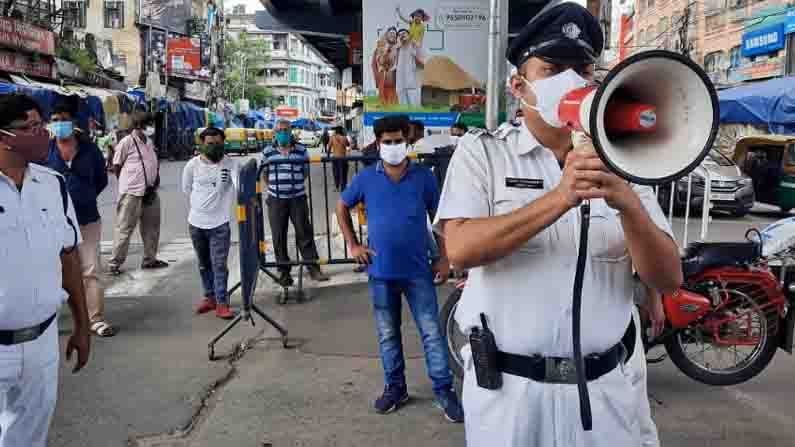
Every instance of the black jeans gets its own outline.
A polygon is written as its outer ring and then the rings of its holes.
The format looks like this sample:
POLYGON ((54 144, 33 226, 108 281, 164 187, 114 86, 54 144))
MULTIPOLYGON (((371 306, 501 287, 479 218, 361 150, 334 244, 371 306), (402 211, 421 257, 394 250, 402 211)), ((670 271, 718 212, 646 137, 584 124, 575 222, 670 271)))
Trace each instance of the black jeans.
MULTIPOLYGON (((313 230, 309 217, 309 210, 306 196, 286 199, 281 199, 270 196, 266 199, 269 223, 272 233, 274 249, 277 263, 290 262, 287 246, 288 222, 292 221, 296 236, 298 249, 303 260, 318 260, 319 258, 315 244, 313 230)), ((291 272, 292 266, 281 266, 277 268, 282 274, 291 272)), ((309 267, 310 270, 319 270, 318 264, 309 267)))
POLYGON ((348 173, 348 160, 333 160, 333 175, 336 189, 340 191, 345 189, 347 185, 348 173))

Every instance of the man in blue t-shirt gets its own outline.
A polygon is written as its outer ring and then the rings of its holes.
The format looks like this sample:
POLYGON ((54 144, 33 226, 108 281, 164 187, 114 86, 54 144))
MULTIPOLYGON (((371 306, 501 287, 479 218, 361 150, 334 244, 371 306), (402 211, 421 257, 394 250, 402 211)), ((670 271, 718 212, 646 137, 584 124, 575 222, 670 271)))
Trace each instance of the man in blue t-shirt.
POLYGON ((440 257, 432 266, 429 259, 430 237, 427 225, 428 213, 434 214, 439 202, 439 191, 436 180, 430 170, 411 162, 407 157, 408 118, 390 115, 375 122, 374 129, 382 161, 361 171, 342 194, 336 210, 338 220, 353 257, 360 263, 369 265, 369 284, 372 297, 386 384, 383 394, 375 401, 375 409, 382 414, 392 412, 408 399, 405 377, 405 364, 401 340, 401 297, 405 295, 422 338, 428 373, 431 379, 438 406, 442 408, 448 421, 463 422, 463 411, 452 387, 452 377, 449 369, 446 339, 439 322, 437 296, 434 284, 434 274, 445 281, 450 273, 443 240, 440 245, 440 257), (361 244, 354 231, 350 211, 360 203, 364 203, 368 220, 369 247, 361 244))

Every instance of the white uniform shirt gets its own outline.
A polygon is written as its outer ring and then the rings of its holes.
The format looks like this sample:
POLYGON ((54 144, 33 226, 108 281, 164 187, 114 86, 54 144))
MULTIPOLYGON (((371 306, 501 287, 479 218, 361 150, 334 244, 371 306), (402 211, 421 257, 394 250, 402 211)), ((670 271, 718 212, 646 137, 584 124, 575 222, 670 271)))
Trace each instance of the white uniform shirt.
MULTIPOLYGON (((21 192, 12 180, 0 172, 0 330, 16 330, 41 323, 57 311, 67 296, 62 286, 62 266, 60 256, 62 249, 71 247, 82 241, 79 228, 75 242, 75 235, 65 218, 59 184, 54 171, 31 163, 26 171, 21 192)), ((73 223, 77 225, 74 209, 70 198, 68 214, 73 223)))
POLYGON ((235 199, 235 191, 237 187, 238 175, 238 166, 237 162, 226 156, 217 164, 210 163, 200 156, 196 156, 187 163, 183 171, 182 182, 183 192, 189 195, 190 207, 188 221, 192 226, 202 229, 213 229, 230 221, 231 206, 235 199), (224 168, 229 171, 230 182, 221 182, 221 173, 224 168))
MULTIPOLYGON (((500 350, 515 354, 572 357, 572 290, 577 258, 580 222, 579 209, 575 207, 508 256, 489 265, 472 269, 456 314, 458 325, 466 333, 479 323, 479 313, 485 313, 500 350)), ((436 219, 437 231, 441 220, 484 217, 505 214, 526 205, 550 191, 560 182, 562 171, 553 152, 541 146, 524 125, 517 127, 505 125, 493 135, 471 132, 461 138, 448 170, 436 219), (511 187, 506 185, 506 178, 533 179, 537 189, 511 187)), ((603 352, 619 342, 629 324, 633 302, 632 266, 618 212, 601 200, 593 200, 591 204, 591 216, 588 248, 590 254, 586 267, 583 293, 582 346, 584 355, 603 352)), ((634 187, 654 223, 668 234, 672 234, 651 187, 634 187)))

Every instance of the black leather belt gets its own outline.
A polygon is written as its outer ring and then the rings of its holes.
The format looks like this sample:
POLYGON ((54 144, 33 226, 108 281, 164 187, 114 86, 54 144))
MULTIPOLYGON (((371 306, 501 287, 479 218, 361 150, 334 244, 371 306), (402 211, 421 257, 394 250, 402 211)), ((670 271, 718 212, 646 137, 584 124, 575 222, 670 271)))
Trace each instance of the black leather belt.
MULTIPOLYGON (((530 379, 537 382, 567 384, 577 384, 577 380, 574 360, 570 358, 534 356, 526 356, 498 351, 497 356, 498 367, 501 372, 530 379)), ((586 356, 585 361, 586 377, 588 381, 593 381, 613 370, 618 364, 626 358, 626 352, 623 344, 620 342, 604 353, 586 356)))
POLYGON ((15 330, 0 330, 0 345, 13 345, 27 342, 35 340, 42 334, 43 334, 56 317, 55 313, 42 323, 26 328, 15 330))

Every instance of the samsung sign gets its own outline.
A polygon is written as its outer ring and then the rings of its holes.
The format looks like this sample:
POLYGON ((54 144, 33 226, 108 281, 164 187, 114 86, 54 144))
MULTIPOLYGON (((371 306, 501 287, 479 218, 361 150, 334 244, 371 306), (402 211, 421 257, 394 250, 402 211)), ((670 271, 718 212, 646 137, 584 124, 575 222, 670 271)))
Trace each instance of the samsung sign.
POLYGON ((773 26, 763 28, 750 32, 744 34, 742 38, 742 56, 749 57, 775 52, 785 47, 785 24, 781 23, 773 26))

